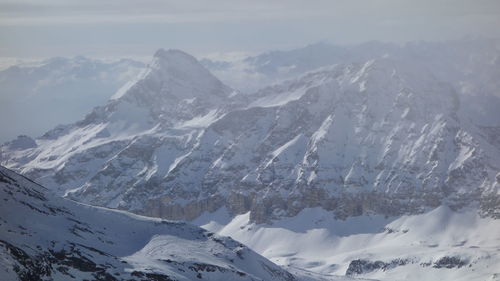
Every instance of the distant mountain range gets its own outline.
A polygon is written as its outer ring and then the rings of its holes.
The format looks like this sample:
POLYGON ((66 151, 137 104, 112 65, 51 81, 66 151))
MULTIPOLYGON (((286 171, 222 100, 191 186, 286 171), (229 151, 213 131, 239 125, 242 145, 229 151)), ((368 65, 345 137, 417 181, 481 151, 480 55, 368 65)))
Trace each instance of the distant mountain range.
POLYGON ((99 60, 80 57, 71 58, 54 58, 43 61, 35 65, 16 65, 0 71, 0 126, 3 130, 0 134, 0 142, 4 142, 21 134, 33 136, 38 136, 58 124, 72 122, 78 120, 94 107, 107 101, 122 85, 136 77, 145 66, 142 62, 125 59, 113 62, 106 62, 99 60))

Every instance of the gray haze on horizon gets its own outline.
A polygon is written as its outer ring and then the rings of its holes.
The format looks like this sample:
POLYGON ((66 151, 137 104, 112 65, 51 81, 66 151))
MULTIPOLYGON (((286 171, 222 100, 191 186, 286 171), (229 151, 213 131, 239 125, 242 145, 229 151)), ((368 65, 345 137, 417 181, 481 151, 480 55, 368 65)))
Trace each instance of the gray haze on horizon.
POLYGON ((500 0, 424 0, 420 1, 398 0, 361 0, 263 1, 236 1, 224 0, 208 1, 196 0, 180 1, 142 0, 104 1, 48 0, 43 2, 32 0, 0 0, 0 57, 42 57, 83 55, 96 57, 149 56, 158 48, 178 48, 199 56, 215 53, 236 51, 251 52, 255 53, 273 49, 289 49, 324 40, 336 44, 353 44, 373 40, 399 43, 418 40, 441 40, 454 39, 469 35, 478 35, 490 37, 500 37, 500 0))

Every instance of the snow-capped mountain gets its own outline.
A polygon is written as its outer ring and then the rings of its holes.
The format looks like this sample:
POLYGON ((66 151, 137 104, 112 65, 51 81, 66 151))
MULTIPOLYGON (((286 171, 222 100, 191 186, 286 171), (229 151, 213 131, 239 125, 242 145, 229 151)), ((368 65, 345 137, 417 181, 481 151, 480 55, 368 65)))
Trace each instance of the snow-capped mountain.
POLYGON ((35 65, 16 65, 0 71, 0 126, 2 130, 0 134, 0 143, 22 134, 33 136, 40 135, 62 122, 73 122, 79 120, 93 108, 106 102, 114 92, 127 82, 135 78, 145 66, 142 62, 126 59, 113 62, 108 62, 79 56, 74 58, 54 58, 43 61, 35 65))
POLYGON ((165 173, 174 166, 176 159, 190 151, 205 126, 217 119, 231 108, 238 99, 237 93, 224 85, 214 77, 192 57, 180 51, 172 50, 168 51, 160 50, 156 54, 148 69, 133 83, 117 92, 105 106, 96 108, 82 120, 74 124, 58 127, 46 133, 35 142, 26 137, 21 137, 4 145, 5 151, 15 150, 14 154, 5 154, 6 165, 20 167, 21 162, 35 164, 23 172, 41 181, 44 185, 57 188, 60 195, 75 188, 74 193, 84 193, 93 202, 102 205, 116 206, 127 190, 146 183, 153 175, 165 173), (124 162, 132 163, 142 161, 134 166, 140 170, 132 172, 120 169, 124 162), (133 179, 136 183, 130 182, 131 177, 118 177, 122 171, 130 175, 143 174, 133 179), (98 195, 103 189, 109 188, 106 196, 98 195), (145 171, 144 165, 152 165, 145 171), (72 165, 67 162, 74 162, 78 165, 72 165), (80 181, 77 187, 74 180, 80 181), (27 154, 26 147, 31 151, 27 154), (115 187, 121 184, 123 188, 115 187))
MULTIPOLYGON (((293 216, 304 208, 320 206, 335 211, 340 218, 371 212, 389 215, 420 212, 446 202, 455 208, 485 198, 485 204, 497 194, 497 175, 500 170, 499 151, 496 142, 484 137, 489 132, 473 125, 467 117, 460 114, 460 98, 451 86, 441 82, 416 65, 409 67, 402 63, 386 58, 360 64, 340 65, 313 73, 281 85, 265 89, 252 96, 253 100, 245 109, 232 111, 206 129, 197 146, 160 185, 160 193, 169 190, 164 196, 169 199, 175 193, 188 202, 166 202, 161 195, 148 209, 150 215, 175 215, 178 210, 185 213, 197 208, 195 202, 212 202, 221 201, 233 214, 251 210, 251 218, 260 221, 276 216, 293 216)), ((486 209, 494 214, 498 209, 486 209)))
POLYGON ((43 187, 7 169, 0 167, 0 197, 2 201, 0 208, 0 280, 153 280, 157 281, 188 280, 298 280, 292 275, 249 249, 240 243, 226 237, 222 237, 197 227, 183 223, 143 217, 119 211, 85 205, 54 196, 43 187))
MULTIPOLYGON (((344 218, 368 213, 395 215, 420 213, 444 204, 456 209, 472 204, 479 204, 484 215, 498 216, 500 157, 498 137, 500 118, 498 111, 468 99, 450 83, 433 72, 426 61, 387 57, 359 63, 339 64, 317 70, 275 86, 265 88, 250 96, 238 94, 220 82, 192 57, 180 51, 159 50, 146 72, 129 88, 117 93, 107 105, 95 109, 82 121, 55 129, 35 140, 23 137, 2 146, 0 158, 3 165, 18 170, 59 193, 83 202, 130 210, 141 214, 178 219, 194 219, 204 212, 226 207, 232 214, 250 213, 251 219, 258 222, 295 215, 305 208, 320 207, 334 212, 337 217, 344 218), (477 121, 470 105, 480 110, 486 118, 477 121)), ((491 104, 498 103, 498 98, 490 94, 491 104)))

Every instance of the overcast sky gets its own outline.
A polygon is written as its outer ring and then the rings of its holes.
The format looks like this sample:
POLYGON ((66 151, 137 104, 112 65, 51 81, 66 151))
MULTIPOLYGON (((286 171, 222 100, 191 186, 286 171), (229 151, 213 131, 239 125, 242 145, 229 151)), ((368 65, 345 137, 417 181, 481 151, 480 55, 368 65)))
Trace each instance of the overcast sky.
POLYGON ((244 1, 234 0, 142 0, 138 1, 128 0, 115 1, 99 0, 0 0, 0 57, 40 57, 86 55, 97 57, 149 56, 158 48, 179 48, 199 56, 219 52, 229 52, 240 51, 253 53, 273 49, 289 49, 320 41, 326 41, 336 44, 347 44, 375 40, 401 42, 420 40, 433 40, 452 39, 470 35, 481 35, 491 37, 500 37, 500 0, 296 0, 281 1, 263 0, 244 1))

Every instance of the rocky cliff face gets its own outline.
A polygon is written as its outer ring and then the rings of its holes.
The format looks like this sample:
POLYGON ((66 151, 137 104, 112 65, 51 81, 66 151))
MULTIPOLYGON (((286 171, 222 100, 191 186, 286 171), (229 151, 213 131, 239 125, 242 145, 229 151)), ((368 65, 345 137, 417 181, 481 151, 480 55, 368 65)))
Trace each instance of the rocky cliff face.
POLYGON ((153 201, 150 215, 166 215, 176 213, 172 209, 183 210, 180 215, 190 218, 198 216, 198 211, 215 209, 208 203, 206 208, 196 206, 202 201, 190 198, 205 198, 210 202, 221 201, 233 212, 251 211, 253 220, 262 221, 277 216, 292 216, 304 208, 320 206, 333 211, 341 218, 369 212, 391 215, 420 212, 429 207, 435 207, 445 202, 456 208, 473 201, 478 202, 482 196, 489 199, 496 182, 494 175, 498 171, 497 150, 492 143, 484 142, 479 128, 466 126, 459 115, 460 100, 453 88, 419 72, 405 73, 401 66, 389 59, 357 65, 339 66, 310 75, 273 89, 267 89, 256 95, 261 97, 244 109, 231 112, 207 128, 193 151, 183 159, 165 180, 159 192, 170 189, 169 198, 173 193, 187 201, 180 204, 162 199, 153 201), (421 82, 416 84, 408 83, 417 79, 421 82))
POLYGON ((322 207, 342 218, 368 213, 395 215, 420 212, 444 204, 456 209, 471 204, 480 204, 484 214, 498 216, 500 156, 498 137, 500 115, 485 104, 483 96, 488 96, 489 104, 499 104, 498 97, 483 93, 479 96, 457 89, 458 82, 432 71, 428 63, 406 57, 383 57, 356 63, 339 64, 322 68, 299 77, 261 90, 249 96, 242 96, 221 83, 190 56, 179 51, 158 51, 149 69, 129 90, 117 94, 106 106, 97 108, 82 121, 75 124, 57 128, 35 140, 36 146, 2 145, 0 157, 2 163, 27 175, 67 196, 83 202, 130 210, 141 214, 177 219, 194 219, 205 211, 212 212, 224 206, 234 214, 251 211, 251 219, 260 222, 283 216, 292 216, 307 207, 322 207), (477 118, 477 112, 484 116, 477 118))

